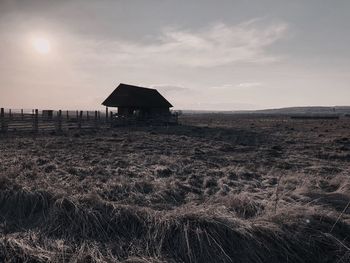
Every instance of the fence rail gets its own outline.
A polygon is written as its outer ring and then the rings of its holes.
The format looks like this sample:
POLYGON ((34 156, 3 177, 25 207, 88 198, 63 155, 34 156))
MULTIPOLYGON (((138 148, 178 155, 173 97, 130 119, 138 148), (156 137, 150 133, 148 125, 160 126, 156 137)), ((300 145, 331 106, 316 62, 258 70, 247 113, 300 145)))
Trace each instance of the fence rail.
POLYGON ((59 132, 77 129, 79 130, 84 129, 94 129, 109 128, 117 126, 144 124, 168 124, 177 123, 177 115, 161 116, 151 118, 143 119, 142 120, 134 116, 126 118, 124 116, 120 116, 111 111, 106 110, 105 112, 97 111, 64 111, 60 110, 56 111, 40 111, 37 109, 31 111, 7 109, 1 108, 0 115, 0 132, 3 133, 19 131, 37 132, 42 131, 55 131, 59 132))
POLYGON ((5 133, 15 131, 29 131, 33 132, 46 131, 62 131, 74 129, 93 129, 106 128, 111 126, 113 113, 112 111, 106 113, 99 111, 67 111, 57 110, 59 111, 46 110, 40 111, 37 109, 31 111, 7 109, 1 108, 0 115, 0 132, 5 133))

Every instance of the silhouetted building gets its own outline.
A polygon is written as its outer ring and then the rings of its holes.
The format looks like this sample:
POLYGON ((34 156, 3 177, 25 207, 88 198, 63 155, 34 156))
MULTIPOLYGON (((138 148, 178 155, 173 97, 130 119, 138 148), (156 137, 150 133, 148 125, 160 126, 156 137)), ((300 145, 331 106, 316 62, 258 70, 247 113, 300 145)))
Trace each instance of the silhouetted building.
POLYGON ((118 115, 127 116, 135 115, 140 117, 145 118, 157 115, 166 115, 170 113, 169 109, 173 106, 155 89, 147 88, 124 84, 120 84, 112 93, 102 104, 107 107, 118 107, 118 115))

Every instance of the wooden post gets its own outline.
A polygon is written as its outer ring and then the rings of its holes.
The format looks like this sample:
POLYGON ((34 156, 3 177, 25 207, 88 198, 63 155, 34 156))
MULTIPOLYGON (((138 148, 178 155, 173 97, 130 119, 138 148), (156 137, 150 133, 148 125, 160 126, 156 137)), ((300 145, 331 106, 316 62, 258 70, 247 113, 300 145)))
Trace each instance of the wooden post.
POLYGON ((33 110, 35 112, 34 115, 33 130, 36 134, 38 131, 39 126, 38 123, 38 109, 35 109, 35 111, 33 110))
POLYGON ((113 114, 111 110, 109 115, 110 117, 109 116, 110 120, 110 126, 113 127, 113 120, 112 122, 113 118, 113 114))
POLYGON ((25 119, 24 118, 24 112, 22 108, 21 110, 21 120, 25 119))
POLYGON ((109 114, 108 107, 106 107, 106 108, 106 122, 108 122, 109 115, 108 112, 109 114))
POLYGON ((80 114, 78 120, 78 128, 81 129, 82 127, 83 112, 84 111, 80 111, 80 114))
POLYGON ((76 114, 76 119, 78 127, 79 129, 79 113, 77 109, 76 114))
POLYGON ((1 108, 0 118, 1 124, 1 132, 6 132, 5 117, 5 113, 4 108, 1 108))
POLYGON ((68 121, 69 119, 69 111, 67 109, 66 113, 66 117, 68 121))
POLYGON ((9 119, 12 119, 12 111, 13 110, 9 109, 9 119))
POLYGON ((97 130, 98 126, 98 113, 99 112, 95 111, 95 118, 94 116, 95 127, 97 130))
POLYGON ((62 131, 62 110, 59 110, 58 113, 58 120, 57 127, 57 131, 60 132, 62 131))

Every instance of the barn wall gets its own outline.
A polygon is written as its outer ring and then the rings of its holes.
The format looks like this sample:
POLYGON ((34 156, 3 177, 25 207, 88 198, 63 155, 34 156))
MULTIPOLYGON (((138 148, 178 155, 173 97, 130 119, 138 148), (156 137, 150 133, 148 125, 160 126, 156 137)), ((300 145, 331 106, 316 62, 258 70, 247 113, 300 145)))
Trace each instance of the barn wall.
POLYGON ((169 108, 154 108, 150 109, 151 114, 168 114, 169 112, 169 108))
POLYGON ((134 108, 130 107, 118 107, 118 114, 120 115, 129 116, 127 115, 132 115, 134 110, 134 108))
POLYGON ((139 116, 140 117, 150 117, 154 115, 160 115, 169 114, 169 108, 150 108, 132 107, 118 107, 118 114, 126 116, 129 116, 135 114, 139 116))

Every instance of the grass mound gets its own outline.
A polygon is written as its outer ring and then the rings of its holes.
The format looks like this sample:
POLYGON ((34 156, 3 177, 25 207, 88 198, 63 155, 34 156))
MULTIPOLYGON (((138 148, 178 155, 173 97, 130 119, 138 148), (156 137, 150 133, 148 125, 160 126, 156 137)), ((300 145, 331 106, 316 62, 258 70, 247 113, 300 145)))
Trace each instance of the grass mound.
POLYGON ((266 220, 247 222, 238 219, 216 215, 209 217, 207 213, 185 214, 167 222, 164 227, 166 232, 161 235, 166 238, 162 242, 162 249, 169 254, 179 262, 288 262, 333 262, 334 258, 341 256, 341 260, 350 256, 347 246, 339 240, 345 240, 350 230, 349 225, 339 222, 331 233, 325 234, 326 230, 330 230, 335 222, 333 218, 322 217, 318 215, 310 215, 311 222, 307 221, 303 224, 288 224, 289 221, 298 222, 298 218, 284 218, 284 214, 274 216, 276 223, 266 220))
MULTIPOLYGON (((314 212, 310 213, 301 208, 297 211, 283 210, 279 213, 268 216, 256 217, 247 220, 237 217, 234 213, 230 214, 214 207, 191 206, 167 211, 158 211, 148 208, 140 208, 133 206, 117 205, 81 196, 71 198, 55 196, 43 191, 31 192, 21 190, 15 191, 1 191, 0 211, 7 224, 12 225, 11 231, 7 231, 8 235, 0 240, 0 260, 14 262, 39 262, 56 261, 64 256, 72 262, 112 262, 111 259, 128 262, 184 262, 253 262, 316 262, 331 262, 335 258, 342 260, 349 258, 349 242, 347 238, 350 228, 348 224, 336 218, 314 212), (15 233, 25 226, 29 227, 28 233, 21 237, 15 233)), ((244 204, 247 200, 241 199, 244 204)))

